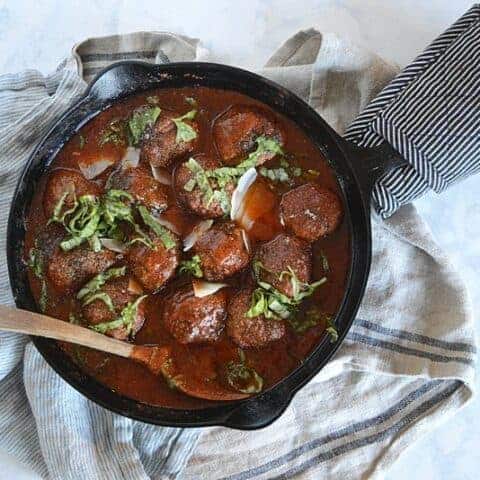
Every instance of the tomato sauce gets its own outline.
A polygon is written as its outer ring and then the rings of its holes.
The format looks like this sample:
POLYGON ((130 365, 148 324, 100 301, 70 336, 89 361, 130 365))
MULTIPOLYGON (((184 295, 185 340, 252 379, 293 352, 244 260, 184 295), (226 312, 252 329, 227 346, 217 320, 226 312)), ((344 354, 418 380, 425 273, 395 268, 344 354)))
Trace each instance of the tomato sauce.
MULTIPOLYGON (((174 89, 159 89, 136 95, 115 104, 99 114, 70 139, 56 157, 49 170, 59 167, 79 170, 79 164, 85 166, 101 157, 113 165, 94 180, 102 189, 115 164, 121 159, 126 147, 109 143, 99 145, 98 139, 107 124, 113 120, 129 116, 134 108, 145 104, 148 96, 156 96, 161 108, 183 113, 191 109, 184 99, 194 98, 198 106, 197 120, 199 131, 199 139, 194 154, 200 153, 219 158, 212 137, 212 121, 233 104, 260 106, 269 112, 286 134, 284 149, 288 154, 290 163, 306 171, 313 170, 310 180, 343 196, 334 173, 321 152, 295 123, 253 99, 236 92, 199 87, 174 89)), ((201 408, 210 402, 189 397, 169 387, 163 378, 155 376, 140 365, 132 361, 65 343, 61 345, 82 369, 116 392, 148 404, 174 408, 201 408)), ((238 349, 224 331, 217 342, 203 345, 181 345, 163 328, 162 317, 164 299, 188 279, 176 278, 155 294, 149 295, 145 302, 145 323, 134 339, 135 344, 168 344, 172 346, 177 362, 182 363, 184 371, 202 372, 208 377, 214 362, 228 361, 238 349)), ((305 301, 306 308, 310 305, 316 305, 326 314, 334 316, 343 300, 350 264, 350 246, 348 225, 345 218, 337 231, 313 243, 313 281, 326 275, 328 281, 315 291, 314 295, 305 301)), ((289 326, 286 336, 262 349, 244 349, 249 363, 265 379, 264 389, 273 386, 298 366, 316 346, 325 334, 325 320, 301 333, 297 333, 289 326)), ((279 219, 279 204, 282 193, 293 186, 274 186, 260 179, 247 193, 246 212, 251 220, 248 230, 254 249, 256 244, 271 239, 284 228, 279 219)), ((37 237, 48 221, 42 207, 42 197, 48 174, 39 180, 28 218, 25 253, 26 259, 37 237)), ((167 210, 166 216, 185 237, 199 219, 177 203, 175 193, 172 187, 169 194, 172 206, 167 210)), ((68 321, 70 312, 76 309, 74 296, 68 297, 56 294, 52 288, 48 288, 47 314, 68 321)), ((250 274, 244 272, 226 280, 229 285, 228 295, 232 297, 250 274)), ((34 297, 39 303, 41 294, 41 283, 30 271, 29 278, 34 297)), ((295 178, 295 185, 305 183, 305 179, 295 178)))

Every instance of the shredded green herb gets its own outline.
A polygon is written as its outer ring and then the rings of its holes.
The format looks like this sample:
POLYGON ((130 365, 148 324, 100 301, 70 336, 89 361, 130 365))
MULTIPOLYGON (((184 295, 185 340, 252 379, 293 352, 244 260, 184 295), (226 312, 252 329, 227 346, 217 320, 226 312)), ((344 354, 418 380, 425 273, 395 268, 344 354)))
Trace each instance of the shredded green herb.
POLYGON ((191 259, 182 261, 180 264, 179 273, 188 273, 197 278, 203 278, 203 272, 201 268, 201 260, 199 255, 194 255, 191 259))
POLYGON ((153 215, 143 206, 139 206, 138 211, 143 221, 147 226, 151 228, 154 233, 160 238, 166 249, 170 249, 175 247, 176 242, 172 234, 169 230, 159 223, 153 215))
POLYGON ((36 247, 30 249, 29 254, 29 258, 27 264, 32 270, 34 274, 37 278, 42 278, 43 274, 43 260, 39 252, 36 247))
POLYGON ((152 243, 148 236, 135 221, 134 214, 133 198, 129 193, 122 190, 110 189, 100 198, 90 195, 85 195, 74 201, 74 205, 70 210, 62 211, 67 193, 63 195, 55 207, 53 215, 50 221, 62 224, 69 235, 60 245, 63 250, 67 251, 79 246, 87 240, 94 251, 98 251, 102 248, 100 238, 113 238, 121 241, 125 241, 124 234, 120 228, 121 222, 128 222, 139 236, 135 240, 141 240, 152 249, 152 243))
POLYGON ((311 284, 300 281, 291 267, 281 273, 279 277, 279 281, 288 276, 292 287, 292 295, 291 297, 284 294, 270 284, 261 280, 259 276, 261 270, 264 269, 268 271, 260 262, 254 262, 253 267, 257 280, 258 287, 253 291, 250 309, 246 312, 245 316, 251 318, 261 315, 269 319, 287 319, 293 315, 297 310, 303 299, 312 295, 319 286, 326 282, 325 277, 311 284))
POLYGON ((94 293, 100 290, 107 281, 114 278, 118 278, 125 275, 126 271, 126 267, 121 267, 117 268, 111 268, 97 275, 92 279, 79 291, 77 295, 77 299, 82 299, 86 296, 90 294, 94 293))
POLYGON ((128 134, 129 144, 132 146, 138 146, 146 129, 154 125, 162 110, 157 106, 151 106, 135 110, 127 123, 128 127, 128 134))
POLYGON ((101 134, 98 143, 100 147, 107 143, 111 143, 117 145, 125 145, 126 141, 126 123, 124 119, 115 119, 110 121, 101 134))
POLYGON ((241 349, 239 352, 240 360, 236 362, 232 360, 225 365, 227 383, 235 390, 243 393, 252 394, 262 391, 264 382, 262 377, 251 367, 247 365, 245 355, 241 349))
POLYGON ((101 323, 96 325, 90 326, 90 328, 100 333, 104 334, 109 331, 122 327, 126 327, 127 335, 131 337, 135 323, 137 315, 140 302, 144 300, 148 295, 144 295, 137 298, 134 302, 130 302, 121 312, 119 316, 113 321, 101 323))
POLYGON ((196 107, 197 105, 197 100, 195 98, 191 97, 185 97, 185 102, 192 106, 192 107, 196 107))
POLYGON ((85 138, 82 134, 79 134, 79 148, 82 149, 83 149, 86 143, 86 139, 85 138))
POLYGON ((188 142, 196 138, 197 134, 195 130, 192 126, 185 122, 185 120, 192 120, 196 117, 197 110, 193 109, 180 117, 171 119, 175 124, 177 129, 176 138, 176 143, 188 142))
POLYGON ((82 306, 86 306, 91 303, 97 300, 102 301, 107 307, 111 312, 114 312, 115 310, 112 299, 111 298, 107 293, 103 292, 99 292, 88 296, 84 301, 82 305, 82 306))
POLYGON ((338 339, 339 335, 335 325, 332 317, 328 315, 327 320, 327 326, 326 331, 329 336, 330 334, 330 341, 331 343, 335 343, 338 339))
POLYGON ((327 324, 331 316, 321 311, 315 306, 309 306, 306 310, 302 312, 298 312, 287 320, 296 333, 302 333, 311 328, 321 323, 327 324))

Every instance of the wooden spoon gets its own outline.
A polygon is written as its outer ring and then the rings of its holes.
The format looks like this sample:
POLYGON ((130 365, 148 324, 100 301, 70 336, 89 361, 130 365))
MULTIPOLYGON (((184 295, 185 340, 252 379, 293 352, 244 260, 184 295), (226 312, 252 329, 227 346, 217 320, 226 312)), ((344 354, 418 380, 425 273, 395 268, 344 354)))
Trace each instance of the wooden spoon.
POLYGON ((171 384, 187 395, 198 398, 217 401, 228 401, 248 398, 248 394, 230 391, 217 382, 200 382, 196 380, 189 381, 188 372, 182 372, 173 360, 170 346, 156 346, 136 345, 111 338, 84 327, 25 310, 17 309, 0 305, 0 330, 9 331, 54 339, 80 345, 111 354, 130 359, 143 365, 156 375, 162 374, 167 380, 171 384))

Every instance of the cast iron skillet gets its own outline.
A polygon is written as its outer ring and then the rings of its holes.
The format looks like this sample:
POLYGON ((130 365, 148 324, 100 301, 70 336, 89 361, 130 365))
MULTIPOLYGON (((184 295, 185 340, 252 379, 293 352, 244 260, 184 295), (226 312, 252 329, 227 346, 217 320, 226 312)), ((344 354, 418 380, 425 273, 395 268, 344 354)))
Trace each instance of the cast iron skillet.
POLYGON ((104 407, 119 414, 153 424, 181 427, 192 427, 220 425, 241 429, 254 429, 266 426, 279 417, 289 404, 295 393, 320 371, 341 344, 354 319, 365 289, 371 260, 370 201, 371 189, 377 179, 390 168, 399 165, 401 158, 386 144, 375 150, 360 149, 348 143, 335 133, 315 111, 290 91, 258 75, 233 67, 208 63, 176 63, 157 65, 128 61, 112 65, 97 76, 83 96, 52 128, 32 155, 23 171, 14 195, 9 216, 7 239, 7 252, 10 282, 17 307, 34 311, 36 307, 29 285, 23 257, 25 230, 25 221, 37 182, 64 144, 88 121, 117 100, 132 94, 153 88, 168 88, 198 85, 238 91, 262 102, 296 122, 323 152, 335 171, 342 189, 351 233, 351 266, 345 296, 336 320, 340 340, 333 344, 325 338, 302 364, 286 378, 268 391, 243 401, 214 404, 210 407, 198 410, 180 410, 151 406, 115 393, 79 369, 54 341, 42 338, 32 337, 34 344, 52 368, 77 390, 104 407))

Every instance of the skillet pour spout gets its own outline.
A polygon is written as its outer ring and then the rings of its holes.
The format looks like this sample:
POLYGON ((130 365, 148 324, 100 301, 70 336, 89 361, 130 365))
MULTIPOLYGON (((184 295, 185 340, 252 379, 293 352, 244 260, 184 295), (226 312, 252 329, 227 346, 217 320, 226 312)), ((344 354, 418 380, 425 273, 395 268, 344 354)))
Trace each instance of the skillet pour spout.
POLYGON ((116 413, 151 424, 179 427, 195 427, 219 425, 240 429, 252 429, 265 427, 279 417, 288 406, 295 393, 323 368, 341 344, 353 321, 363 296, 371 262, 370 196, 374 181, 387 170, 401 164, 401 158, 386 144, 375 150, 362 149, 348 143, 335 133, 311 107, 290 91, 260 76, 244 70, 219 64, 191 62, 154 65, 142 62, 127 61, 114 64, 99 74, 82 97, 52 128, 31 156, 21 175, 12 202, 8 224, 7 251, 10 282, 17 307, 36 312, 36 305, 30 289, 23 253, 25 237, 25 222, 39 177, 44 173, 62 147, 87 122, 117 101, 136 93, 154 89, 202 86, 239 92, 261 102, 296 123, 328 160, 336 175, 342 191, 350 237, 350 250, 351 262, 344 297, 335 319, 339 340, 333 344, 325 337, 297 369, 271 388, 250 398, 228 402, 212 402, 203 408, 181 409, 159 407, 146 404, 116 393, 81 370, 60 347, 55 341, 32 336, 32 341, 48 363, 71 385, 91 400, 116 413))

